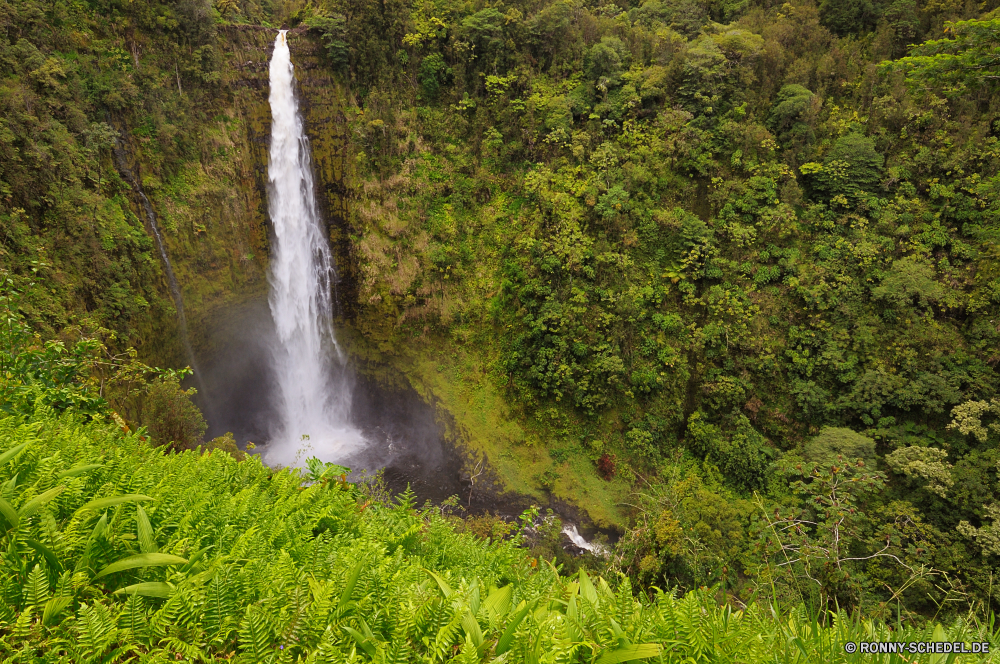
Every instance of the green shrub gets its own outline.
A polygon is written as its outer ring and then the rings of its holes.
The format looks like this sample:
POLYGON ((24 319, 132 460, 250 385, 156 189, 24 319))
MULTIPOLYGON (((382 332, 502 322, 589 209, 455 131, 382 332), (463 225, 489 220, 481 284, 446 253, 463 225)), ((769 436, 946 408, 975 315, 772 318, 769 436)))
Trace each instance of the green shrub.
POLYGON ((838 463, 838 457, 846 461, 861 459, 873 466, 875 459, 875 441, 850 429, 839 427, 823 427, 819 434, 805 444, 804 454, 807 461, 828 465, 838 463))
POLYGON ((217 451, 222 451, 232 456, 238 460, 243 460, 246 455, 237 445, 234 436, 230 431, 222 436, 217 437, 206 443, 203 447, 204 451, 208 452, 217 451))
POLYGON ((191 399, 197 391, 193 388, 183 389, 175 376, 165 376, 154 380, 148 390, 143 424, 147 427, 154 444, 163 445, 175 450, 193 449, 200 444, 207 425, 200 411, 191 399))

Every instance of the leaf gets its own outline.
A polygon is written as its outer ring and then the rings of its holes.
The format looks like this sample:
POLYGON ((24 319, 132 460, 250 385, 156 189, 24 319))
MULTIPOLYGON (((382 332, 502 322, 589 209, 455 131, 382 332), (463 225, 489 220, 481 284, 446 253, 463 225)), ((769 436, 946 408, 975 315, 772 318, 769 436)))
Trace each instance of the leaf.
POLYGON ((585 570, 581 568, 579 578, 580 595, 592 605, 596 607, 599 603, 599 596, 594 586, 585 570))
POLYGON ((229 580, 226 569, 224 568, 216 572, 206 588, 204 618, 203 624, 209 634, 213 636, 220 635, 226 626, 228 620, 235 611, 235 605, 230 588, 229 580))
POLYGON ((125 558, 107 566, 94 577, 95 580, 104 576, 118 572, 136 568, 162 566, 174 565, 188 563, 187 559, 175 555, 160 553, 142 553, 125 558))
POLYGON ((89 538, 83 553, 75 566, 74 571, 79 571, 84 569, 89 565, 94 546, 98 538, 102 536, 107 526, 107 515, 105 512, 101 517, 96 524, 89 538))
POLYGON ((363 561, 359 561, 352 569, 349 573, 347 578, 347 582, 339 600, 338 609, 341 610, 345 609, 350 599, 361 573, 363 566, 363 561))
POLYGON ((474 616, 478 613, 480 606, 480 584, 477 576, 470 584, 471 589, 468 598, 468 605, 474 616))
POLYGON ((358 646, 362 648, 369 656, 374 657, 376 652, 375 647, 360 633, 348 626, 342 626, 345 631, 357 642, 358 646))
POLYGON ((103 467, 103 464, 89 464, 87 465, 79 466, 60 472, 55 476, 59 479, 78 476, 95 469, 103 467))
POLYGON ((513 585, 511 584, 500 589, 494 590, 482 604, 489 612, 497 617, 501 617, 507 614, 510 610, 510 606, 513 594, 513 585))
POLYGON ((28 575, 24 589, 24 594, 26 605, 38 608, 44 605, 48 600, 50 595, 47 575, 43 570, 40 565, 36 564, 28 575))
POLYGON ((0 514, 2 514, 12 529, 13 528, 17 528, 19 521, 19 517, 16 510, 13 507, 8 501, 1 497, 0 498, 0 514))
POLYGON ((23 505, 18 512, 19 518, 28 518, 34 514, 46 503, 54 498, 65 489, 65 486, 57 486, 36 496, 23 505))
POLYGON ((437 583, 443 594, 445 598, 449 597, 453 592, 452 588, 448 584, 445 580, 431 570, 424 568, 424 571, 428 573, 437 583))
POLYGON ((610 651, 605 651, 595 664, 617 664, 630 661, 655 657, 659 656, 661 649, 660 644, 641 644, 623 647, 610 651))
POLYGON ((518 627, 529 611, 529 605, 524 605, 515 615, 506 628, 498 642, 494 653, 499 656, 508 651, 512 645, 515 633, 518 627))
POLYGON ((74 600, 70 597, 53 597, 47 601, 44 607, 42 618, 42 624, 48 626, 52 624, 62 611, 64 611, 74 600))
POLYGON ((0 465, 4 464, 15 456, 26 447, 30 444, 28 443, 22 443, 1 454, 0 455, 0 465))
POLYGON ((210 545, 197 551, 192 555, 182 571, 186 573, 191 571, 194 567, 206 554, 215 545, 210 545))
MULTIPOLYGON (((948 636, 941 624, 937 623, 934 628, 930 641, 935 642, 944 642, 948 640, 948 636)), ((948 655, 941 653, 935 653, 930 656, 929 660, 929 664, 943 664, 950 659, 948 655)))
POLYGON ((142 582, 144 583, 132 584, 116 591, 115 594, 141 595, 141 596, 167 599, 174 588, 170 584, 162 582, 142 582))
POLYGON ((462 626, 465 631, 471 638, 475 647, 478 649, 483 643, 484 638, 480 627, 475 617, 467 608, 462 617, 462 626))
POLYGON ((97 511, 124 503, 128 502, 143 501, 150 501, 154 498, 139 494, 128 494, 124 495, 101 498, 93 500, 84 505, 76 511, 92 510, 97 511))
POLYGON ((51 550, 41 543, 35 540, 27 539, 25 543, 43 556, 51 569, 61 573, 63 569, 56 555, 51 550))
POLYGON ((122 626, 133 639, 142 639, 148 633, 149 627, 149 621, 144 602, 141 596, 135 593, 129 595, 118 621, 120 626, 122 626))
POLYGON ((567 637, 572 643, 581 643, 584 639, 584 634, 579 622, 577 606, 577 595, 574 594, 570 596, 566 613, 566 618, 564 625, 567 637))
POLYGON ((141 505, 137 505, 136 523, 137 527, 137 537, 140 547, 141 553, 154 553, 159 550, 155 542, 153 530, 146 514, 141 505))
POLYGON ((253 610, 248 612, 239 629, 240 648, 249 655, 249 659, 254 662, 265 662, 271 653, 270 647, 272 636, 262 610, 253 610))

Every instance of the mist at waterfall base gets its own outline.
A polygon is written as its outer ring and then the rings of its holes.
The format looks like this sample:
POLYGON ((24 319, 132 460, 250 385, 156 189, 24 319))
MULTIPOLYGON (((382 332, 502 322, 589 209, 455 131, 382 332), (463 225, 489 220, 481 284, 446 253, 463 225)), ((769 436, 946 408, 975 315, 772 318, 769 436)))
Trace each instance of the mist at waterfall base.
MULTIPOLYGON (((342 374, 330 376, 331 384, 343 380, 351 386, 347 423, 360 433, 367 444, 347 457, 330 459, 358 471, 384 469, 387 481, 393 490, 403 490, 409 484, 421 500, 441 501, 455 494, 468 498, 467 488, 460 482, 461 458, 446 442, 434 410, 411 388, 401 383, 390 386, 345 367, 342 374)), ((270 358, 277 336, 268 301, 261 298, 227 308, 218 315, 205 331, 205 344, 199 350, 205 388, 212 399, 215 417, 209 419, 206 439, 232 432, 241 449, 253 441, 267 463, 272 432, 281 416, 278 404, 279 384, 270 358)), ((495 505, 479 502, 487 496, 475 494, 472 506, 496 511, 495 505)), ((315 441, 311 438, 306 441, 295 441, 296 451, 315 441)), ((301 463, 316 452, 305 449, 300 458, 301 463)), ((194 398, 200 405, 202 393, 194 398)))

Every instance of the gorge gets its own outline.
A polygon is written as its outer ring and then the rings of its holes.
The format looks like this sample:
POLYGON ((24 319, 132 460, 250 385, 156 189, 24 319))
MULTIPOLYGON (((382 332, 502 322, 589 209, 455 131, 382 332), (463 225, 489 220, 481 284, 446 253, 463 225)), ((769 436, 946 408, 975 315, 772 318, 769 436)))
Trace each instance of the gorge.
MULTIPOLYGON (((66 591, 75 597, 63 639, 86 622, 92 596, 115 610, 141 610, 124 588, 150 583, 149 611, 163 609, 178 586, 201 598, 202 558, 238 576, 251 544, 292 578, 305 570, 338 584, 332 598, 381 587, 368 567, 352 582, 341 556, 358 541, 386 559, 413 561, 406 598, 444 612, 452 591, 469 602, 447 616, 474 644, 440 641, 471 662, 484 599, 518 579, 544 579, 548 627, 566 618, 570 601, 609 604, 604 585, 564 574, 580 566, 645 607, 667 605, 661 587, 712 605, 806 607, 806 615, 829 616, 844 608, 881 624, 971 623, 998 607, 993 587, 1000 519, 1000 80, 994 51, 1000 40, 999 2, 797 0, 443 1, 293 0, 0 0, 0 444, 4 542, 16 555, 0 565, 0 623, 17 614, 35 636, 48 633, 66 591), (506 561, 495 573, 447 556, 476 556, 465 538, 506 561), (120 560, 155 554, 197 561, 113 571, 120 560), (118 496, 133 497, 97 511, 83 506, 118 496), (265 507, 240 505, 244 489, 265 507)), ((241 645, 283 591, 239 595, 244 611, 197 647, 265 662, 241 645)), ((350 616, 329 635, 330 648, 388 648, 393 634, 350 616)), ((166 647, 160 632, 142 648, 166 647)), ((431 646, 399 637, 423 655, 431 646)))

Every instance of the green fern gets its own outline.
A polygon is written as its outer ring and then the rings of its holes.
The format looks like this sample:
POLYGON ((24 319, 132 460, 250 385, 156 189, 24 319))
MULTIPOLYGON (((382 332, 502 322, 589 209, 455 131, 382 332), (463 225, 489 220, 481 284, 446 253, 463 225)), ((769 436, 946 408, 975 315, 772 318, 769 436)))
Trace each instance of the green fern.
POLYGON ((126 633, 131 640, 142 643, 148 642, 149 628, 148 622, 149 618, 145 601, 142 596, 133 593, 127 599, 119 614, 117 621, 118 627, 126 633))
POLYGON ((93 661, 100 658, 108 652, 115 641, 118 634, 118 630, 113 617, 108 608, 98 603, 87 605, 83 604, 78 612, 77 619, 74 624, 74 630, 76 639, 73 648, 76 652, 80 661, 93 661))
POLYGON ((462 614, 454 612, 449 621, 439 628, 432 641, 428 641, 428 655, 431 662, 445 661, 447 655, 451 648, 455 643, 459 632, 461 628, 462 614))
POLYGON ((271 648, 272 640, 272 634, 268 626, 268 622, 261 608, 252 608, 246 615, 239 628, 239 648, 253 664, 267 664, 274 659, 274 654, 271 648))
POLYGON ((214 642, 226 642, 233 627, 235 608, 235 603, 230 586, 227 569, 224 567, 215 573, 205 589, 204 617, 203 623, 209 636, 214 642))
POLYGON ((48 600, 50 595, 50 588, 47 574, 43 570, 37 563, 28 575, 24 587, 24 606, 32 607, 39 611, 48 600))
MULTIPOLYGON (((49 649, 48 661, 176 661, 176 656, 207 661, 286 662, 425 662, 497 660, 511 664, 578 662, 613 664, 651 657, 656 645, 665 661, 846 663, 840 643, 852 639, 926 640, 936 633, 904 627, 891 634, 885 625, 838 616, 831 628, 818 625, 801 610, 772 616, 768 607, 751 606, 740 613, 718 605, 711 592, 693 591, 682 597, 660 592, 652 601, 636 597, 624 578, 614 583, 583 573, 571 581, 549 567, 532 571, 515 542, 486 543, 459 533, 435 511, 418 511, 407 497, 396 506, 369 505, 359 510, 359 490, 339 482, 305 487, 294 471, 271 471, 253 456, 239 463, 227 455, 164 454, 131 435, 48 413, 40 425, 27 432, 20 423, 0 417, 0 439, 10 447, 34 441, 0 467, 0 491, 11 505, 25 505, 58 485, 65 487, 12 528, 0 518, 0 659, 31 648, 49 649), (320 515, 337 515, 338 533, 312 531, 320 515), (63 470, 93 465, 100 457, 102 466, 59 477, 63 470)), ((987 627, 964 624, 942 632, 948 639, 997 640, 987 627)))

